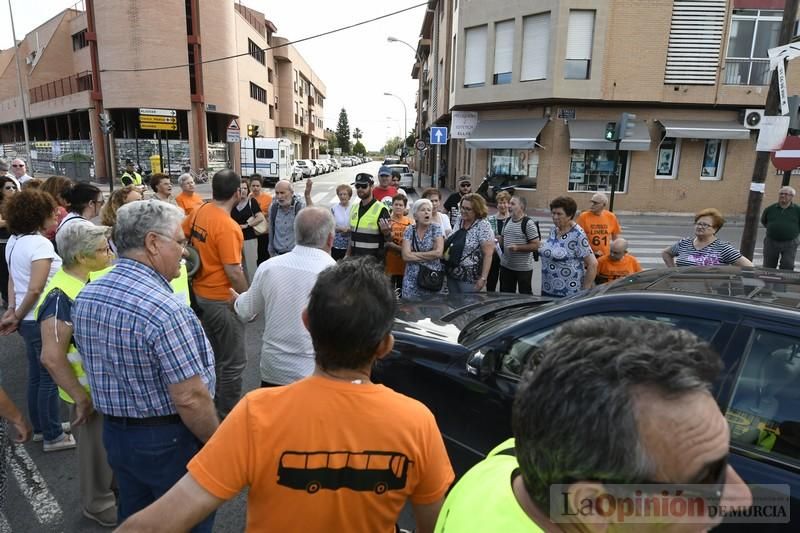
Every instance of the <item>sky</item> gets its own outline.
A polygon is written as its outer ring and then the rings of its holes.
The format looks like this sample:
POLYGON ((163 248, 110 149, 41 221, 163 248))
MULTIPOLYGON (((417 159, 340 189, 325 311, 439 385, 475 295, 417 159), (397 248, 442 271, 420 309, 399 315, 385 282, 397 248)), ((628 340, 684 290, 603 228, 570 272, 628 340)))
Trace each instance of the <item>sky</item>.
MULTIPOLYGON (((403 135, 404 111, 400 99, 383 95, 386 91, 395 94, 406 104, 407 132, 413 131, 416 117, 414 105, 417 83, 410 75, 414 60, 414 52, 402 43, 388 43, 386 37, 391 35, 416 47, 425 11, 424 6, 394 16, 294 45, 327 87, 324 119, 325 127, 335 131, 340 108, 347 110, 351 132, 358 126, 364 134, 362 141, 369 150, 379 150, 388 138, 403 135)), ((348 0, 341 2, 321 0, 239 0, 245 5, 264 13, 278 28, 278 35, 293 40, 304 38, 420 4, 424 0, 348 0)), ((11 0, 16 33, 18 39, 62 10, 75 4, 76 0, 11 0)), ((0 50, 13 46, 7 0, 0 3, 0 50)))

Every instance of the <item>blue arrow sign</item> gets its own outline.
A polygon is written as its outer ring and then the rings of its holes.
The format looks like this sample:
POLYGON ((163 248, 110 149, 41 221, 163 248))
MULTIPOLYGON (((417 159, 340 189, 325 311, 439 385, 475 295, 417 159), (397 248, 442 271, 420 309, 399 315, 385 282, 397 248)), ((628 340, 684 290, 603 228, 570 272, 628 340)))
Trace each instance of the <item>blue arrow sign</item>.
POLYGON ((447 144, 448 136, 448 127, 431 127, 430 132, 430 145, 443 145, 447 144))

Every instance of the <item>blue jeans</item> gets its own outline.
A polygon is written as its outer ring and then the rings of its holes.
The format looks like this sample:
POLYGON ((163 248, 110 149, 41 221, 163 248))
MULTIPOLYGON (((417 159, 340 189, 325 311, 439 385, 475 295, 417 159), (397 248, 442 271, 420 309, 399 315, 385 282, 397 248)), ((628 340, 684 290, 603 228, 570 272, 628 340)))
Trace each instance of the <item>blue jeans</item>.
POLYGON ((64 436, 60 419, 58 390, 54 381, 40 360, 42 347, 42 343, 40 326, 36 321, 26 320, 19 323, 19 333, 24 339, 28 361, 28 383, 27 396, 28 410, 34 432, 42 433, 46 442, 58 441, 64 436))
MULTIPOLYGON (((132 426, 125 423, 112 421, 106 415, 103 422, 103 442, 106 450, 108 462, 114 473, 119 490, 118 511, 118 520, 121 524, 128 517, 151 504, 165 493, 187 473, 186 465, 200 448, 200 442, 183 423, 155 426, 132 426)), ((215 514, 213 513, 193 529, 193 532, 212 532, 215 514)))
POLYGON ((448 292, 451 294, 459 294, 476 293, 480 291, 475 287, 475 282, 471 282, 461 281, 448 276, 447 281, 448 292))

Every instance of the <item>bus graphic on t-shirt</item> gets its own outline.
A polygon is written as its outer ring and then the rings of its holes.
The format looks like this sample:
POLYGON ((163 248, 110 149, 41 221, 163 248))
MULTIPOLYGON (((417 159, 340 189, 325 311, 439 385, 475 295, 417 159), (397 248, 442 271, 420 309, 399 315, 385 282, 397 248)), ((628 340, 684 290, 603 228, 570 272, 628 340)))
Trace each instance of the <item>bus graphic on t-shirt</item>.
POLYGON ((286 451, 281 455, 278 470, 278 484, 292 489, 305 490, 311 495, 322 489, 336 490, 346 488, 357 491, 372 491, 379 495, 389 490, 403 489, 406 483, 408 467, 412 463, 406 455, 398 452, 374 451, 353 452, 349 451, 316 451, 312 452, 286 451))

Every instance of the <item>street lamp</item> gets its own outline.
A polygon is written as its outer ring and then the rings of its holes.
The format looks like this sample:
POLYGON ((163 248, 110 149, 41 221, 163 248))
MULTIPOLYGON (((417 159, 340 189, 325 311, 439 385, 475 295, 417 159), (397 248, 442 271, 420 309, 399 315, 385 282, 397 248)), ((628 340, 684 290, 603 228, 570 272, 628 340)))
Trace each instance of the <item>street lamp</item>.
MULTIPOLYGON (((407 42, 392 36, 387 36, 387 42, 393 43, 398 42, 403 44, 410 48, 414 54, 415 59, 422 69, 422 58, 416 48, 407 42)), ((417 101, 418 106, 417 110, 416 133, 415 137, 419 140, 422 136, 423 129, 421 111, 419 107, 421 104, 421 96, 418 90, 417 101)), ((421 187, 422 175, 422 168, 423 154, 422 150, 417 149, 418 161, 418 166, 417 170, 418 174, 418 186, 421 187)), ((435 180, 432 176, 432 182, 435 180)), ((422 83, 422 78, 419 79, 422 83)), ((404 122, 404 127, 407 125, 404 122)), ((404 112, 405 110, 405 103, 404 105, 404 112)))
POLYGON ((392 96, 398 99, 402 103, 404 110, 404 115, 403 132, 404 134, 401 146, 401 154, 403 154, 403 159, 405 160, 406 145, 407 133, 407 111, 406 106, 403 100, 398 96, 390 92, 384 92, 384 96, 392 96))
POLYGON ((410 48, 411 48, 418 60, 417 50, 412 46, 412 45, 407 42, 392 36, 388 36, 387 38, 387 42, 398 42, 404 44, 410 48))

